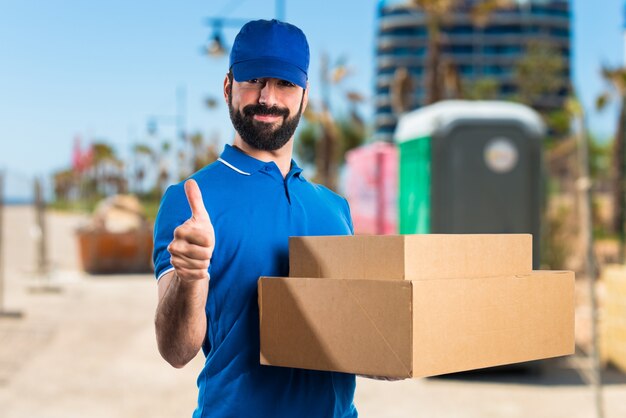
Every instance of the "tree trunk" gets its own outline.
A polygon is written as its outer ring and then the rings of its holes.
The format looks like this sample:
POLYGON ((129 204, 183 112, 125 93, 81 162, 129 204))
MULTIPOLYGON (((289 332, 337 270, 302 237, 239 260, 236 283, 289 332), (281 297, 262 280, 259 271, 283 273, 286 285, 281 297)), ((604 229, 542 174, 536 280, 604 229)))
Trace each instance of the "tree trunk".
POLYGON ((442 87, 441 76, 439 70, 441 58, 441 35, 440 31, 441 23, 439 19, 431 15, 428 18, 428 41, 427 60, 425 68, 425 89, 426 95, 424 104, 432 104, 442 99, 442 87))
POLYGON ((601 370, 599 348, 598 319, 598 312, 596 290, 596 283, 598 275, 597 264, 594 251, 592 212, 592 185, 589 172, 589 148, 584 113, 581 113, 578 118, 579 127, 578 140, 578 171, 577 190, 579 202, 580 226, 581 237, 585 256, 585 270, 589 283, 589 291, 590 305, 592 314, 591 323, 592 346, 591 353, 591 384, 593 389, 596 412, 596 418, 603 418, 604 414, 601 370))
POLYGON ((624 211, 625 189, 624 179, 625 171, 625 158, 624 154, 625 150, 626 134, 626 95, 622 99, 619 120, 614 145, 613 165, 614 169, 613 208, 613 228, 619 237, 619 252, 618 257, 620 264, 624 264, 624 252, 625 234, 624 227, 625 215, 624 211))
POLYGON ((322 136, 318 142, 316 153, 316 166, 318 181, 323 185, 334 191, 337 191, 337 180, 336 143, 337 143, 336 132, 334 128, 334 122, 329 112, 325 109, 322 115, 322 136))

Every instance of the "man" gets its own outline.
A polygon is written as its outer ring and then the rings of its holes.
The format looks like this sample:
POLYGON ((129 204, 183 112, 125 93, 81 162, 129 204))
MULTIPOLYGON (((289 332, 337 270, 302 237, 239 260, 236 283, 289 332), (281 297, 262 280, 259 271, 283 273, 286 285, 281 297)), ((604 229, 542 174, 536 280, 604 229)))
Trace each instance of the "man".
POLYGON ((247 23, 236 37, 230 57, 230 69, 224 81, 224 95, 235 131, 233 146, 226 146, 219 160, 197 172, 188 181, 170 187, 164 195, 156 222, 154 259, 159 301, 155 319, 158 347, 163 357, 174 367, 184 367, 202 347, 206 360, 198 379, 199 395, 194 417, 356 417, 354 405, 355 376, 347 374, 265 366, 259 365, 259 329, 257 282, 259 276, 288 276, 288 237, 300 235, 346 235, 353 231, 348 205, 345 200, 324 187, 308 182, 292 158, 294 131, 307 104, 309 49, 305 35, 296 27, 283 22, 258 20, 247 23))

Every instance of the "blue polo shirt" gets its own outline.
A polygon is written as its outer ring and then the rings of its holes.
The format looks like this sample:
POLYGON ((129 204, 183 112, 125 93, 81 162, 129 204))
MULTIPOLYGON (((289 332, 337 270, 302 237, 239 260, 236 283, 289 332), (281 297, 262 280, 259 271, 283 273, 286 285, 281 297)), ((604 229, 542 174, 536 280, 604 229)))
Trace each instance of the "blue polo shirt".
MULTIPOLYGON (((215 246, 209 270, 210 275, 209 292, 206 306, 207 334, 203 347, 206 360, 198 379, 199 399, 193 417, 321 417, 357 417, 357 412, 353 404, 356 376, 349 374, 267 366, 259 365, 259 326, 257 283, 259 276, 288 276, 288 237, 311 235, 346 235, 354 233, 347 201, 325 187, 308 182, 302 175, 302 170, 292 161, 291 170, 284 179, 275 163, 258 161, 227 144, 219 160, 191 176, 198 183, 215 231, 215 246)), ((184 191, 183 182, 168 188, 162 200, 155 224, 154 251, 155 274, 158 278, 172 269, 167 248, 173 237, 173 230, 192 215, 184 191)))

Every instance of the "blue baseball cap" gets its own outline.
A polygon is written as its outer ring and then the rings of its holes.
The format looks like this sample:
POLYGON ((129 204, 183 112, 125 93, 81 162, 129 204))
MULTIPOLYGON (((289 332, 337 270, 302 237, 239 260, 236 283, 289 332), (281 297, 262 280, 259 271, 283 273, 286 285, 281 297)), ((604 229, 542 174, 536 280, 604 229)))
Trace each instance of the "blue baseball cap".
POLYGON ((283 22, 274 19, 270 21, 264 20, 250 21, 243 26, 235 39, 230 55, 230 66, 235 80, 239 82, 259 78, 277 78, 291 82, 306 89, 307 76, 309 61, 309 48, 307 40, 303 32, 296 26, 283 22))

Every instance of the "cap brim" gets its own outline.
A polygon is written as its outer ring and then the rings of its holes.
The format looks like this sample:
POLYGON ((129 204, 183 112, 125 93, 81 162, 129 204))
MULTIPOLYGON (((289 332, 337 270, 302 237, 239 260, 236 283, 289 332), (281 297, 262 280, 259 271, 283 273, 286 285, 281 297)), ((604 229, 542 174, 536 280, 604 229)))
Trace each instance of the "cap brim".
POLYGON ((307 75, 302 69, 290 63, 280 60, 272 58, 259 58, 250 60, 243 61, 233 64, 232 69, 234 79, 239 82, 260 78, 275 78, 288 81, 306 89, 307 75))

